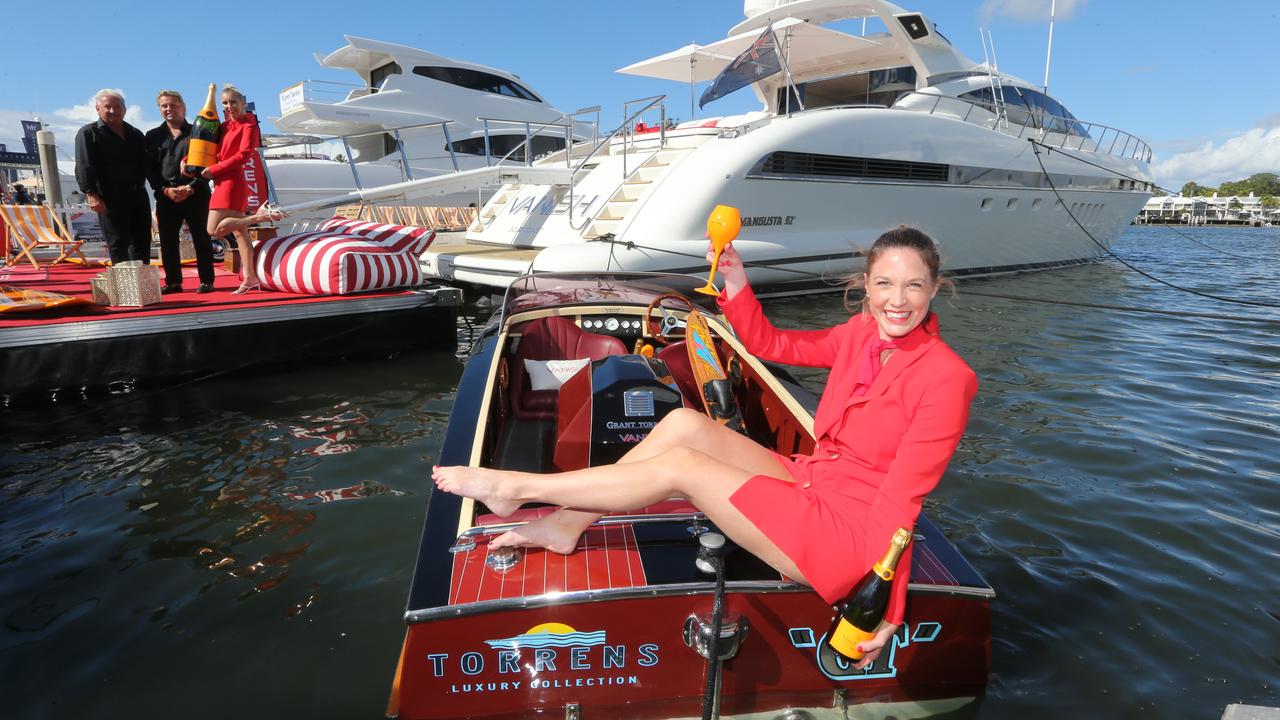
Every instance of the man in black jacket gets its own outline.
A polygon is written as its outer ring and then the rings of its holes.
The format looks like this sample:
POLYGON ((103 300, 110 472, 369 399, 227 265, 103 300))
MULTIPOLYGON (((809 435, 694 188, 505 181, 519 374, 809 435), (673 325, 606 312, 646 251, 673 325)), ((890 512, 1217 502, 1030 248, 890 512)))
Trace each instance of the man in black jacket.
POLYGON ((186 106, 180 94, 173 90, 161 90, 156 101, 164 122, 146 133, 145 137, 149 155, 147 177, 156 201, 156 214, 165 282, 162 293, 182 292, 182 273, 179 243, 179 232, 184 219, 189 229, 195 251, 200 284, 197 293, 213 292, 214 278, 212 242, 206 228, 210 193, 207 181, 182 175, 182 161, 187 155, 192 125, 185 120, 186 106))
POLYGON ((137 260, 149 265, 151 233, 150 206, 145 189, 147 154, 144 136, 140 131, 124 121, 125 109, 123 96, 115 90, 105 89, 95 94, 95 107, 100 119, 78 130, 75 142, 76 179, 87 200, 90 209, 97 213, 112 262, 137 260))

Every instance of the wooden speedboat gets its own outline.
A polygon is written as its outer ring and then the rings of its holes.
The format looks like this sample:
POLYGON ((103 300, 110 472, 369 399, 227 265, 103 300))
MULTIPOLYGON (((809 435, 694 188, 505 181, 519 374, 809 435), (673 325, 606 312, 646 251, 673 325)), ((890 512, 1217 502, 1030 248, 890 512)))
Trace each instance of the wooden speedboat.
MULTIPOLYGON (((638 511, 604 517, 585 534, 575 552, 566 556, 539 549, 489 552, 488 540, 514 525, 555 509, 529 506, 503 519, 475 501, 432 491, 405 618, 408 626, 387 713, 398 718, 521 718, 536 715, 571 718, 677 718, 702 716, 707 686, 713 710, 727 717, 845 717, 847 707, 860 705, 858 717, 915 717, 958 708, 982 695, 988 675, 990 587, 924 515, 918 520, 906 622, 876 663, 859 672, 835 656, 822 642, 834 611, 811 590, 785 577, 730 542, 721 555, 724 612, 717 637, 712 612, 718 582, 695 565, 713 524, 686 501, 672 500, 638 511)), ((757 441, 786 453, 809 451, 816 400, 784 371, 748 355, 719 314, 712 298, 692 292, 698 282, 686 276, 639 274, 556 274, 519 278, 473 350, 461 380, 439 463, 556 472, 615 461, 672 408, 702 406, 683 334, 691 308, 704 314, 746 432, 757 441), (565 380, 547 383, 547 368, 556 369, 565 380)))

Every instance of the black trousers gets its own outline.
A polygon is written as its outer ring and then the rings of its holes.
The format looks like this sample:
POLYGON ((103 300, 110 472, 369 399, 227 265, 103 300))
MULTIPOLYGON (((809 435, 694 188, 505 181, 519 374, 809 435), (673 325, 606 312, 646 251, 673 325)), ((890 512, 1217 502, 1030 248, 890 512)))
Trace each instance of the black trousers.
POLYGON ((179 232, 183 221, 187 223, 192 239, 196 257, 198 274, 201 283, 213 283, 215 274, 211 239, 207 231, 209 193, 194 194, 183 202, 175 203, 164 197, 158 199, 156 205, 157 224, 166 285, 182 285, 182 273, 179 240, 179 232))
POLYGON ((148 265, 150 261, 151 227, 150 206, 145 191, 140 189, 122 196, 118 195, 103 198, 108 210, 97 214, 111 261, 117 263, 132 260, 139 260, 148 265))

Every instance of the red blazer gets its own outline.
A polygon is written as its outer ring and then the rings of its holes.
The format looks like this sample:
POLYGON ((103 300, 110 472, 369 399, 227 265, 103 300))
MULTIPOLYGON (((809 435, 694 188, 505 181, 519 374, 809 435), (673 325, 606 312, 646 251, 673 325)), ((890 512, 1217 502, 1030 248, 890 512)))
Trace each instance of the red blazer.
POLYGON ((215 182, 224 180, 234 173, 239 172, 244 163, 256 152, 260 142, 260 133, 256 117, 251 113, 246 112, 244 120, 238 121, 229 117, 221 126, 217 157, 217 162, 209 168, 215 182))
MULTIPOLYGON (((862 513, 859 524, 866 529, 864 557, 849 559, 861 568, 855 579, 883 555, 896 528, 913 527, 924 498, 937 484, 962 436, 978 385, 976 373, 938 337, 938 319, 932 312, 921 325, 898 343, 902 346, 891 355, 868 390, 862 396, 854 396, 859 361, 865 353, 865 344, 879 337, 877 324, 871 316, 862 312, 837 327, 818 330, 778 330, 769 322, 749 286, 727 301, 722 292, 720 304, 741 341, 752 354, 769 361, 802 366, 832 368, 814 419, 816 446, 813 455, 794 457, 798 483, 811 483, 850 513, 862 513)), ((901 559, 886 620, 896 624, 902 623, 911 559, 909 550, 901 559)))

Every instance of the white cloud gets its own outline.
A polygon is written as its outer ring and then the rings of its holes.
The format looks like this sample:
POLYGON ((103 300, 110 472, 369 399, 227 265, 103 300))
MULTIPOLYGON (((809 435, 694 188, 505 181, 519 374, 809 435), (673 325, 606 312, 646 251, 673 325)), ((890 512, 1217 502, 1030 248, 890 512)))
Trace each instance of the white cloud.
MULTIPOLYGON (((6 144, 10 150, 23 151, 20 121, 38 119, 44 124, 44 129, 54 132, 59 158, 68 159, 74 156, 74 138, 80 127, 97 119, 93 96, 91 96, 82 103, 48 112, 37 112, 0 109, 0 143, 6 144)), ((141 103, 130 103, 127 94, 120 90, 126 99, 126 121, 144 132, 159 123, 159 119, 148 119, 145 112, 150 107, 141 103)))
POLYGON ((1175 191, 1188 181, 1194 181, 1202 185, 1216 186, 1223 182, 1244 179, 1255 173, 1280 171, 1280 125, 1268 128, 1256 127, 1216 144, 1210 140, 1194 150, 1181 152, 1153 164, 1152 170, 1159 185, 1175 191))
MULTIPOLYGON (((997 17, 1009 18, 1015 21, 1042 23, 1048 22, 1050 16, 1051 0, 984 0, 978 11, 984 24, 997 17)), ((1072 18, 1076 12, 1087 4, 1088 0, 1057 0, 1054 15, 1056 20, 1064 21, 1072 18)))

